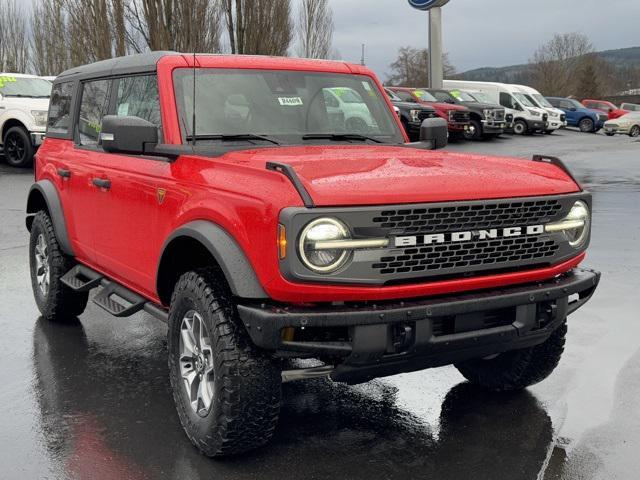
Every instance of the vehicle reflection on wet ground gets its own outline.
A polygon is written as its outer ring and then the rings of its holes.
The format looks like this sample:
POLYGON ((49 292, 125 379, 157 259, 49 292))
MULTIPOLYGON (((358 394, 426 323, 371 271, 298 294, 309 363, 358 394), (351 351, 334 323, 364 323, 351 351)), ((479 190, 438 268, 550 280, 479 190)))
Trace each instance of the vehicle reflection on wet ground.
POLYGON ((584 135, 564 131, 549 137, 507 138, 494 142, 452 144, 450 150, 524 156, 539 153, 561 156, 594 194, 594 236, 586 265, 603 270, 603 280, 593 300, 570 318, 567 348, 559 368, 545 382, 521 393, 491 394, 471 386, 451 367, 396 376, 353 387, 319 380, 285 385, 281 420, 274 440, 264 449, 238 457, 215 461, 200 455, 183 434, 172 401, 166 366, 166 326, 143 314, 127 319, 110 318, 92 303, 81 317, 60 326, 40 320, 32 300, 28 270, 23 208, 32 173, 0 167, 0 331, 0 478, 112 479, 211 478, 370 478, 499 479, 634 478, 640 465, 640 358, 637 290, 640 286, 640 254, 637 247, 640 234, 640 145, 624 137, 609 138, 602 135, 584 135))

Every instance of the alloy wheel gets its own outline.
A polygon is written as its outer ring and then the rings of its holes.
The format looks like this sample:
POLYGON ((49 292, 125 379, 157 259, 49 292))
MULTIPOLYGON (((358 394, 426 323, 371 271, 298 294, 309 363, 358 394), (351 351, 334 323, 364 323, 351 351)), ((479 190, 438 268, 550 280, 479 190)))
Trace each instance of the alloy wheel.
POLYGON ((17 133, 10 132, 5 138, 4 152, 7 160, 10 164, 18 164, 23 162, 26 154, 26 146, 22 137, 17 133))
POLYGON ((640 135, 640 126, 636 125, 630 130, 629 135, 632 137, 639 137, 640 135))
POLYGON ((213 352, 209 333, 201 315, 193 309, 186 313, 181 322, 179 346, 179 359, 180 371, 183 381, 183 385, 193 412, 202 417, 207 416, 213 403, 214 395, 214 379, 213 352))
POLYGON ((50 270, 48 246, 43 234, 40 234, 37 239, 34 252, 36 263, 36 275, 38 287, 43 297, 46 298, 49 292, 50 280, 50 270))

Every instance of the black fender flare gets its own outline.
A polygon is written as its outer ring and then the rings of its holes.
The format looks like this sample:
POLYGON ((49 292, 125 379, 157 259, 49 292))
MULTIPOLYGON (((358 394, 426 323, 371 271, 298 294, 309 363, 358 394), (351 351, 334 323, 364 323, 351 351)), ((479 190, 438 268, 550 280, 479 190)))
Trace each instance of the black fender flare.
POLYGON ((156 274, 156 287, 159 292, 160 284, 160 270, 166 250, 173 240, 183 237, 188 237, 196 240, 204 246, 214 258, 221 268, 233 294, 238 297, 259 299, 268 297, 259 281, 251 264, 242 249, 234 238, 222 227, 212 222, 204 220, 196 220, 183 225, 172 233, 163 244, 156 274))
POLYGON ((44 179, 37 182, 31 186, 28 197, 26 211, 27 216, 25 221, 27 229, 31 232, 31 228, 35 214, 42 209, 42 199, 47 209, 53 225, 57 240, 63 252, 67 255, 74 256, 74 254, 68 234, 64 213, 58 192, 54 184, 49 180, 44 179))

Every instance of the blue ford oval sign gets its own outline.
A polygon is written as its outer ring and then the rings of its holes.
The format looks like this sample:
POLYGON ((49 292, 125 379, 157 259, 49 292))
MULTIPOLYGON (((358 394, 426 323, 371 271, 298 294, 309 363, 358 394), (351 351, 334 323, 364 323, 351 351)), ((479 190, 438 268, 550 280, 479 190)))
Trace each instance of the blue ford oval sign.
POLYGON ((408 0, 410 5, 415 8, 421 10, 426 11, 432 8, 436 7, 440 7, 446 4, 450 0, 408 0))

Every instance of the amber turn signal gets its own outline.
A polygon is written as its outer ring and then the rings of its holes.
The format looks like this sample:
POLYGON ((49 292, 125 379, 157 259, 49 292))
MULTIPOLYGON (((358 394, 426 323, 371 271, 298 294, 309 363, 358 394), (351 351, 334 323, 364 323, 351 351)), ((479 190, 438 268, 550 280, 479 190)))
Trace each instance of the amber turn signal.
POLYGON ((279 259, 282 260, 286 258, 287 243, 286 234, 286 229, 281 223, 278 227, 278 243, 279 259))

